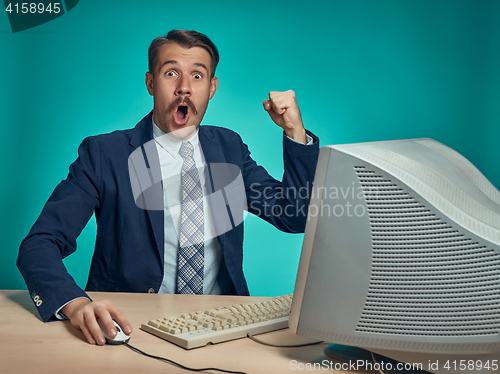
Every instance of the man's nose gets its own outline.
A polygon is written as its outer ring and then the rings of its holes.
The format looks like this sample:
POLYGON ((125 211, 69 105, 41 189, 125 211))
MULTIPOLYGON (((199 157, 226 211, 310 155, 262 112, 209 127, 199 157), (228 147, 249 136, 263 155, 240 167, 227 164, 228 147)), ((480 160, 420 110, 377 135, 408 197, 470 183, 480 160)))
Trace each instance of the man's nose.
POLYGON ((182 75, 178 82, 178 84, 176 92, 177 95, 189 95, 191 94, 191 90, 190 86, 189 77, 185 75, 182 75))

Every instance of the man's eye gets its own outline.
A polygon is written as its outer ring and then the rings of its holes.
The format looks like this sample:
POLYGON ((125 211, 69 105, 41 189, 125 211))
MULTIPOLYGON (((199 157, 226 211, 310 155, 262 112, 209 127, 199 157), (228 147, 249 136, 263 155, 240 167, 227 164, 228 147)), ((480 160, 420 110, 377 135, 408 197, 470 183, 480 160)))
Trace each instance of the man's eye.
POLYGON ((165 74, 166 76, 171 77, 175 76, 175 72, 171 71, 167 71, 165 74))
POLYGON ((193 75, 194 79, 198 80, 201 79, 202 79, 202 75, 200 74, 195 74, 193 75))

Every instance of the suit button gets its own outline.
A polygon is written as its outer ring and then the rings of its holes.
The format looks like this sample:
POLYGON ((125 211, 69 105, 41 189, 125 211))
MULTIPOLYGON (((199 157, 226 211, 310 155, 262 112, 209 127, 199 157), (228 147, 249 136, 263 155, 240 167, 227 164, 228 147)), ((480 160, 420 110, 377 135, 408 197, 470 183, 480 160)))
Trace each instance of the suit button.
POLYGON ((36 306, 39 307, 41 306, 43 301, 42 300, 38 300, 36 303, 36 306))
POLYGON ((148 293, 155 293, 154 289, 152 288, 151 287, 148 291, 148 293))
POLYGON ((34 302, 37 303, 39 299, 39 297, 37 294, 33 299, 34 302))

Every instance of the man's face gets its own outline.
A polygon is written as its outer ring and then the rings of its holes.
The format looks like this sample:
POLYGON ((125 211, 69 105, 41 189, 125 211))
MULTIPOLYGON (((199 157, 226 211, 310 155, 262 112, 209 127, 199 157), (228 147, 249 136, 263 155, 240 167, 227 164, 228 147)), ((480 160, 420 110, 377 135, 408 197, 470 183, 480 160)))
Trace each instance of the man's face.
POLYGON ((174 43, 166 43, 159 48, 154 78, 150 72, 146 72, 146 84, 149 94, 154 96, 154 121, 160 129, 180 139, 188 139, 193 135, 200 124, 207 108, 209 100, 214 96, 218 84, 217 77, 211 78, 211 59, 209 53, 201 47, 194 47, 186 49, 174 43))

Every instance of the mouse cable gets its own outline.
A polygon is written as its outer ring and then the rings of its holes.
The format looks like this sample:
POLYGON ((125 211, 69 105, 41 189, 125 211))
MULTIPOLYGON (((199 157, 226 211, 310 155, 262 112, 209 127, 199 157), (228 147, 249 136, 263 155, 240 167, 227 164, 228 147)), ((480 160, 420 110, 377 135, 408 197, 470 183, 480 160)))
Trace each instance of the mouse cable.
POLYGON ((260 344, 272 347, 283 348, 297 348, 315 345, 318 345, 324 343, 324 341, 319 341, 301 344, 295 345, 278 345, 270 343, 263 342, 262 340, 256 338, 248 332, 247 337, 256 342, 260 344))
MULTIPOLYGON (((379 364, 378 363, 375 358, 374 353, 370 351, 371 355, 372 358, 375 364, 379 364)), ((380 364, 378 370, 381 374, 385 374, 380 368, 380 364)))
POLYGON ((137 353, 139 353, 147 357, 148 357, 162 361, 179 367, 186 370, 198 372, 209 371, 217 371, 225 373, 234 374, 245 374, 247 373, 236 371, 231 371, 222 369, 214 368, 190 368, 182 365, 174 361, 161 357, 148 354, 142 351, 135 347, 134 347, 127 343, 123 343, 123 345, 127 346, 128 348, 137 353))

